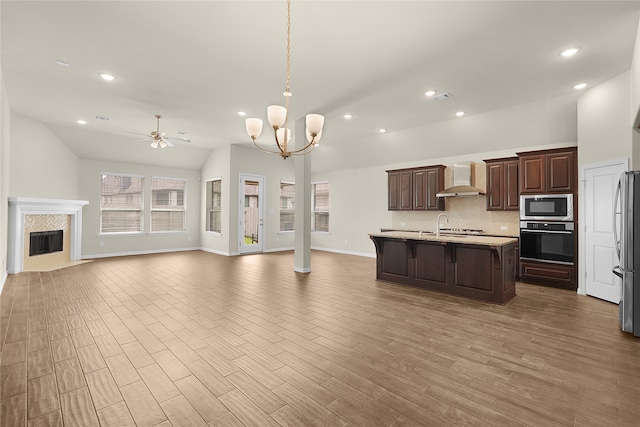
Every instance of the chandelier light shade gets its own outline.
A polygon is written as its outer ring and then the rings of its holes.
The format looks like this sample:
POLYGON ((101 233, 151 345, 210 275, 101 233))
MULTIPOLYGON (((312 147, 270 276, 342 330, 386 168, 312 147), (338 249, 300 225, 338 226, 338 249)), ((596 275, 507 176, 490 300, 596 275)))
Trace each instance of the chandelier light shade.
POLYGON ((311 152, 318 143, 320 139, 324 123, 324 116, 317 114, 307 114, 305 119, 307 143, 302 147, 291 150, 288 149, 291 138, 291 131, 288 127, 288 117, 289 99, 292 94, 290 90, 290 39, 291 19, 290 15, 291 5, 291 0, 287 0, 287 39, 286 62, 286 82, 283 94, 285 98, 285 106, 273 105, 267 107, 267 119, 274 132, 275 145, 277 146, 278 151, 267 149, 258 144, 257 140, 262 131, 263 123, 262 119, 252 118, 245 119, 245 127, 248 134, 257 148, 266 152, 280 155, 284 160, 292 155, 303 155, 311 152))

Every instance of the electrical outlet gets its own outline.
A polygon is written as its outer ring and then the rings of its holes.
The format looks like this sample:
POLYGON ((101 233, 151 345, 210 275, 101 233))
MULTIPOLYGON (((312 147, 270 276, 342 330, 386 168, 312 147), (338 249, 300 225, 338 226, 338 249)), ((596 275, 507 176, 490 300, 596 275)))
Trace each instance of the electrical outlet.
POLYGON ((508 228, 508 226, 504 225, 499 228, 502 230, 507 230, 508 228))
POLYGON ((104 241, 100 241, 99 244, 100 247, 104 247, 105 243, 104 245, 104 241))
POLYGON ((348 240, 346 238, 344 242, 345 244, 346 246, 348 244, 348 240))
POLYGON ((405 222, 401 222, 400 224, 401 226, 405 226, 407 224, 405 222))
POLYGON ((276 242, 279 242, 279 238, 277 236, 275 239, 276 242))
POLYGON ((192 241, 192 237, 190 235, 188 238, 189 243, 190 242, 192 241))

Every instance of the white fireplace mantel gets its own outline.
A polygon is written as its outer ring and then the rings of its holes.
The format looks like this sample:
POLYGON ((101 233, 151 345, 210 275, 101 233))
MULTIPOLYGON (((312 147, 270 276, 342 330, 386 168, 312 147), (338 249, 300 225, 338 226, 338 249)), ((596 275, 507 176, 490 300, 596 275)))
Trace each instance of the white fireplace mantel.
POLYGON ((17 197, 9 197, 9 217, 8 250, 7 269, 9 274, 15 274, 23 271, 24 259, 24 231, 25 215, 70 215, 70 261, 76 261, 81 259, 82 221, 82 208, 90 202, 79 200, 50 199, 17 197))

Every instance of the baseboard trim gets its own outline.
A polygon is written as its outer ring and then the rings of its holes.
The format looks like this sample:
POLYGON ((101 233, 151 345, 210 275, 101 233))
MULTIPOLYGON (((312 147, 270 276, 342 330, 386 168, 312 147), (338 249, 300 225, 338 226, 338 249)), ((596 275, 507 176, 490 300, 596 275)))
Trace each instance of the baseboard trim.
POLYGON ((202 250, 202 248, 198 247, 192 247, 188 248, 176 248, 168 249, 150 250, 142 251, 122 252, 103 254, 86 254, 82 255, 82 259, 91 259, 104 258, 125 256, 140 255, 176 252, 202 250))
POLYGON ((311 268, 300 268, 294 267, 294 271, 298 273, 310 273, 312 271, 311 268))
POLYGON ((363 257, 376 258, 376 254, 349 251, 334 249, 319 247, 311 247, 312 250, 322 251, 343 254, 350 255, 359 256, 363 257))

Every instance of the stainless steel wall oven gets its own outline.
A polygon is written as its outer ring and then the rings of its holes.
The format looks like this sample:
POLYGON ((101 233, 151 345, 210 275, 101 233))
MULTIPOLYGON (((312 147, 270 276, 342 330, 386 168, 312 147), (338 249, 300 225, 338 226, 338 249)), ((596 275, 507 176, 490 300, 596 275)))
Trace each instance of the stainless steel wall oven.
POLYGON ((574 223, 569 222, 520 221, 520 259, 527 260, 572 265, 574 264, 575 232, 574 227, 574 223))

